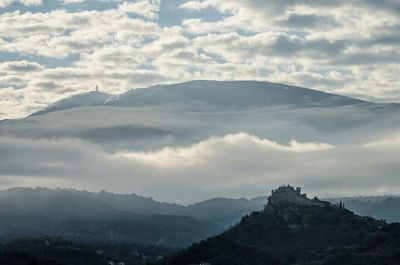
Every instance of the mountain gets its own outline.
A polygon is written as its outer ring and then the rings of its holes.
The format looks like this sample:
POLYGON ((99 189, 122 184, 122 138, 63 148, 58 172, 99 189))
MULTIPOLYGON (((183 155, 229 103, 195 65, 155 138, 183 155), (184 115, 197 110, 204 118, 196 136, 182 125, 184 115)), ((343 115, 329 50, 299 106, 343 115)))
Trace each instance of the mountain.
MULTIPOLYGON (((265 196, 249 199, 241 198, 237 199, 215 198, 186 206, 177 204, 158 202, 151 198, 130 194, 115 194, 104 191, 96 193, 71 189, 25 188, 14 188, 0 192, 0 261, 9 264, 28 264, 36 260, 44 264, 81 264, 91 259, 93 264, 102 264, 112 260, 129 264, 143 264, 156 261, 161 256, 166 256, 195 242, 199 242, 184 250, 175 254, 157 264, 198 264, 203 261, 213 264, 264 264, 268 261, 274 264, 318 265, 327 264, 369 264, 371 263, 357 263, 359 259, 383 261, 371 264, 393 264, 393 256, 399 248, 400 225, 396 224, 389 225, 382 221, 377 221, 369 217, 361 217, 338 205, 351 205, 347 199, 330 199, 334 204, 316 199, 309 200, 297 190, 290 187, 280 187, 268 200, 265 196), (222 232, 222 235, 205 239, 222 232)), ((380 203, 392 198, 365 198, 357 197, 358 201, 380 203)), ((383 208, 380 212, 388 212, 396 206, 394 202, 383 208)))
POLYGON ((133 89, 124 93, 116 95, 112 95, 95 91, 70 97, 56 102, 50 105, 46 108, 32 115, 38 115, 77 107, 100 106, 131 107, 171 105, 179 105, 196 109, 196 108, 205 109, 209 108, 246 107, 282 105, 307 106, 336 106, 364 104, 368 105, 373 103, 361 100, 300 87, 267 82, 249 81, 218 81, 200 80, 176 84, 152 86, 147 88, 133 89))
POLYGON ((135 106, 152 105, 175 104, 185 104, 193 106, 222 107, 243 107, 273 105, 344 105, 365 104, 369 102, 310 89, 299 87, 267 82, 247 81, 216 81, 202 80, 168 85, 159 85, 143 89, 139 89, 131 90, 115 97, 105 103, 105 105, 114 106, 135 106))
POLYGON ((142 215, 119 209, 110 204, 104 203, 99 199, 85 193, 66 190, 42 189, 16 189, 0 192, 0 241, 5 241, 24 238, 35 238, 47 236, 58 237, 77 242, 106 242, 116 244, 164 245, 177 248, 190 244, 216 233, 222 229, 208 223, 188 216, 151 214, 152 215, 142 215))
POLYGON ((226 229, 240 221, 241 217, 254 211, 263 209, 266 202, 266 197, 258 197, 250 199, 242 198, 237 199, 221 198, 215 198, 200 202, 187 206, 187 215, 202 220, 204 220, 215 225, 226 229))
POLYGON ((344 198, 330 199, 330 201, 335 202, 341 201, 345 204, 348 209, 350 209, 360 215, 365 216, 370 216, 379 219, 383 219, 389 222, 400 222, 400 197, 390 196, 381 196, 379 197, 364 197, 344 198))
MULTIPOLYGON (((175 203, 159 202, 150 197, 147 197, 134 194, 119 194, 103 191, 97 193, 72 189, 53 189, 39 187, 35 188, 13 188, 0 191, 0 207, 11 207, 17 210, 27 211, 36 207, 46 207, 52 204, 62 203, 63 198, 67 199, 78 198, 97 205, 101 205, 102 208, 106 207, 140 215, 176 215, 187 216, 202 220, 208 221, 219 218, 223 218, 238 211, 246 211, 251 212, 251 208, 262 209, 266 201, 266 197, 258 197, 250 199, 242 198, 237 199, 223 198, 215 198, 191 204, 187 206, 175 203)), ((240 221, 239 217, 236 221, 240 221)))
MULTIPOLYGON (((103 208, 109 208, 144 216, 159 215, 169 215, 186 216, 207 222, 225 229, 235 224, 240 221, 241 217, 255 211, 263 210, 267 201, 267 196, 262 196, 249 199, 245 198, 231 199, 233 198, 214 198, 187 205, 187 206, 175 203, 159 202, 150 197, 147 197, 134 194, 119 194, 103 191, 97 193, 72 189, 27 188, 13 188, 6 190, 0 191, 0 207, 12 207, 18 210, 25 211, 39 206, 44 207, 51 202, 55 204, 60 203, 65 196, 66 199, 75 197, 84 200, 88 200, 86 204, 91 203, 98 205, 103 208)), ((349 210, 353 211, 360 215, 367 216, 371 216, 378 219, 384 219, 389 222, 400 222, 399 209, 399 197, 393 197, 383 196, 380 197, 331 198, 326 200, 336 204, 343 202, 349 210)))
POLYGON ((200 242, 158 263, 168 265, 204 264, 221 265, 230 264, 243 265, 272 264, 281 265, 354 264, 400 264, 399 240, 400 224, 389 225, 382 221, 377 221, 371 218, 358 216, 339 205, 314 199, 309 199, 298 190, 288 186, 283 186, 273 192, 265 209, 259 212, 254 212, 242 218, 240 223, 219 235, 200 242))
POLYGON ((5 120, 0 123, 0 136, 17 138, 44 139, 76 138, 96 144, 108 152, 120 150, 148 151, 170 146, 178 146, 194 144, 216 135, 221 136, 234 133, 243 132, 285 144, 293 139, 300 141, 316 141, 334 144, 362 144, 369 141, 374 141, 396 129, 400 123, 400 113, 396 104, 378 104, 309 89, 265 82, 247 81, 193 81, 179 84, 163 85, 133 90, 117 95, 111 95, 95 91, 61 100, 26 118, 14 120, 5 120))
POLYGON ((44 109, 34 113, 31 115, 38 115, 48 113, 48 112, 59 111, 67 109, 80 107, 97 106, 101 106, 112 96, 109 94, 96 91, 86 93, 72 96, 68 98, 62 99, 50 105, 44 109))
POLYGON ((34 238, 45 236, 61 236, 69 240, 81 242, 95 242, 102 241, 112 243, 163 245, 179 248, 223 231, 238 222, 242 216, 256 209, 262 209, 265 197, 256 198, 249 200, 244 198, 236 199, 217 198, 187 206, 156 201, 151 198, 132 194, 115 194, 104 191, 97 193, 70 189, 26 188, 13 188, 0 192, 0 241, 29 237, 34 238))

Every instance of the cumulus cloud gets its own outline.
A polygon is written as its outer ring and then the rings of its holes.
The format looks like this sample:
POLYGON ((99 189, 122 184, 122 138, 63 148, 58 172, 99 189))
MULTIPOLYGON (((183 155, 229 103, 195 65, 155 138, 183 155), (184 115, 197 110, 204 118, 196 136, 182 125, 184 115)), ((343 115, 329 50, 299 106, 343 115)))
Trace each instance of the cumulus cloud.
POLYGON ((278 21, 278 24, 292 28, 301 28, 299 29, 306 28, 331 28, 339 25, 339 24, 333 16, 310 14, 299 14, 293 13, 295 14, 290 14, 287 18, 281 21, 278 21))
POLYGON ((16 183, 30 185, 34 181, 35 185, 62 186, 72 186, 94 190, 106 189, 117 192, 136 192, 163 200, 186 202, 191 202, 213 196, 253 196, 263 194, 280 184, 289 183, 302 186, 312 195, 325 196, 395 193, 400 187, 397 172, 400 170, 397 159, 400 152, 400 142, 398 136, 360 145, 333 146, 328 144, 315 142, 293 142, 284 145, 244 133, 239 133, 218 137, 213 137, 189 146, 169 147, 149 152, 121 151, 111 154, 106 153, 98 146, 79 140, 70 139, 48 140, 32 140, 0 137, 0 166, 2 170, 0 179, 4 187, 16 183), (11 175, 14 182, 6 184, 11 175))
POLYGON ((160 6, 160 0, 140 0, 138 1, 133 3, 129 3, 125 2, 118 8, 124 12, 137 14, 150 19, 157 19, 158 17, 158 13, 160 6))
POLYGON ((3 8, 8 6, 14 3, 20 3, 26 6, 38 6, 43 4, 42 0, 0 0, 0 8, 3 8))
POLYGON ((153 152, 120 152, 118 153, 128 158, 137 160, 149 165, 160 168, 184 168, 201 165, 207 165, 209 160, 226 154, 219 154, 218 150, 233 151, 238 153, 242 152, 246 153, 254 149, 269 150, 273 150, 277 152, 299 153, 323 150, 333 148, 333 146, 325 143, 300 143, 294 140, 293 139, 287 147, 268 140, 259 138, 255 136, 244 133, 240 133, 236 134, 228 135, 224 137, 214 137, 189 147, 179 147, 175 148, 171 147, 167 147, 153 152))
POLYGON ((212 3, 208 1, 200 1, 194 0, 196 1, 188 1, 184 3, 179 6, 180 8, 189 10, 193 11, 197 11, 202 10, 208 8, 212 6, 212 3))
MULTIPOLYGON (((27 74, 10 70, 2 76, 2 87, 23 89, 25 108, 11 109, 2 108, 0 118, 12 118, 24 116, 60 98, 88 91, 97 83, 107 92, 113 93, 163 82, 176 82, 197 79, 253 79, 294 84, 375 101, 398 101, 400 79, 397 74, 399 69, 399 3, 394 0, 375 1, 367 0, 346 1, 342 0, 317 1, 301 0, 270 1, 258 0, 192 0, 163 4, 158 0, 101 0, 97 1, 65 0, 57 7, 31 5, 42 3, 36 0, 18 2, 26 4, 25 11, 19 10, 16 1, 3 1, 3 6, 8 6, 5 12, 0 12, 0 52, 6 54, 2 62, 27 61, 40 64, 42 68, 27 74)), ((13 106, 18 106, 22 103, 14 102, 13 106)))
POLYGON ((11 61, 0 64, 0 71, 4 73, 5 74, 12 72, 25 72, 23 73, 29 72, 33 72, 43 70, 43 66, 35 62, 31 62, 24 60, 22 61, 11 61))

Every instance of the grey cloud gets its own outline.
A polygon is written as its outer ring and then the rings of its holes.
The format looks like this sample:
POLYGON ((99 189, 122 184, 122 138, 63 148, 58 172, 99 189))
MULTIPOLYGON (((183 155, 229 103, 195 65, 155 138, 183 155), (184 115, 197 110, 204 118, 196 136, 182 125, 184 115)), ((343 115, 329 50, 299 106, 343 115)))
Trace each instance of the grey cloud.
POLYGON ((145 84, 156 84, 161 82, 165 82, 168 78, 162 74, 156 71, 146 70, 138 70, 133 72, 127 76, 129 81, 133 83, 135 82, 145 84))
MULTIPOLYGON (((400 3, 396 0, 360 0, 348 1, 344 0, 324 1, 302 0, 288 0, 272 2, 268 1, 254 0, 247 0, 250 6, 257 7, 257 6, 270 7, 274 7, 274 10, 284 11, 288 7, 299 5, 305 5, 311 7, 321 7, 332 8, 346 6, 361 7, 366 8, 370 8, 374 10, 381 10, 386 11, 392 13, 396 13, 400 12, 400 3)), ((222 2, 226 0, 221 0, 222 2)))
POLYGON ((333 41, 326 39, 317 39, 319 40, 315 40, 307 42, 306 41, 305 47, 310 53, 315 52, 319 53, 323 56, 326 56, 330 58, 337 56, 340 53, 345 49, 347 45, 347 41, 341 40, 331 40, 333 41))
POLYGON ((80 38, 74 38, 74 39, 66 37, 62 37, 60 38, 52 40, 54 41, 56 46, 61 47, 65 47, 67 52, 68 51, 71 53, 75 53, 87 51, 91 51, 97 48, 102 46, 104 44, 100 41, 92 40, 91 39, 87 40, 80 38))
POLYGON ((365 38, 357 39, 355 41, 360 47, 367 48, 374 45, 391 46, 396 47, 400 45, 400 24, 396 24, 398 25, 387 26, 389 25, 383 25, 379 27, 376 28, 376 33, 370 37, 369 38, 365 38))
POLYGON ((12 72, 29 72, 40 71, 44 69, 45 68, 41 65, 35 62, 23 61, 10 61, 0 64, 0 71, 2 71, 8 73, 11 71, 12 72))
MULTIPOLYGON (((352 78, 351 75, 344 73, 340 73, 333 69, 324 69, 320 67, 320 74, 314 74, 306 71, 302 71, 291 73, 290 76, 294 79, 293 83, 301 83, 305 86, 310 87, 323 87, 328 90, 340 89, 346 86, 347 84, 352 82, 352 78)), ((362 98, 366 95, 353 95, 357 98, 362 98)))
MULTIPOLYGON (((275 1, 253 0, 243 0, 239 1, 234 1, 243 7, 248 8, 252 10, 257 12, 261 12, 275 16, 279 15, 283 13, 289 9, 297 6, 301 6, 321 8, 339 8, 343 6, 348 6, 368 8, 372 8, 389 12, 393 13, 398 13, 400 10, 400 3, 396 0, 357 0, 353 1, 339 0, 322 0, 318 1, 310 0, 287 0, 275 1)), ((231 7, 232 0, 209 0, 208 2, 212 4, 217 7, 231 7)))
POLYGON ((33 177, 38 185, 48 185, 51 178, 55 184, 74 183, 77 188, 88 188, 94 190, 105 188, 117 192, 135 192, 153 196, 158 199, 189 202, 213 196, 250 196, 263 194, 265 190, 284 183, 290 183, 303 186, 313 194, 321 196, 368 194, 377 194, 377 190, 387 193, 397 192, 400 187, 397 173, 400 169, 397 158, 400 153, 400 143, 398 138, 386 139, 382 141, 363 145, 338 146, 334 147, 325 144, 292 142, 286 145, 282 145, 244 133, 240 133, 220 137, 216 137, 202 141, 194 145, 176 148, 167 148, 147 153, 133 151, 107 154, 98 147, 78 140, 36 140, 0 138, 0 165, 3 176, 26 177, 33 177))
MULTIPOLYGON (((299 5, 306 5, 320 7, 336 7, 340 5, 341 0, 322 0, 318 1, 308 0, 289 0, 275 1, 252 0, 239 1, 248 7, 252 8, 254 10, 262 10, 268 14, 279 15, 279 13, 286 11, 288 7, 299 5)), ((220 0, 220 2, 229 2, 224 0, 220 0)))
POLYGON ((0 77, 0 88, 10 88, 10 87, 14 89, 21 89, 25 87, 27 82, 24 80, 16 76, 10 76, 12 75, 8 76, 0 77))
MULTIPOLYGON (((367 40, 366 43, 366 45, 375 45, 379 44, 384 45, 391 45, 396 46, 400 45, 400 35, 394 34, 396 35, 389 34, 388 35, 384 35, 378 36, 371 40, 367 40)), ((400 34, 400 30, 398 33, 400 34)), ((393 33, 395 33, 394 31, 393 33)))
POLYGON ((331 40, 323 38, 313 39, 309 39, 295 35, 291 35, 280 32, 279 33, 269 34, 263 34, 263 33, 248 37, 240 35, 236 33, 216 35, 211 38, 210 36, 204 37, 199 37, 196 39, 204 50, 208 52, 217 53, 220 49, 224 52, 230 52, 223 58, 229 61, 231 59, 227 56, 243 56, 244 59, 251 58, 256 58, 261 55, 271 58, 278 58, 296 55, 314 59, 323 58, 331 58, 343 52, 349 44, 344 40, 331 40))
MULTIPOLYGON (((106 91, 111 93, 162 82, 171 82, 195 79, 254 79, 302 85, 315 85, 315 88, 372 98, 381 96, 392 88, 398 90, 398 79, 396 75, 399 58, 397 51, 399 46, 398 11, 399 2, 395 0, 356 0, 352 1, 336 0, 313 1, 309 0, 288 0, 276 1, 254 0, 207 0, 204 6, 217 8, 223 15, 215 21, 202 13, 183 18, 182 25, 167 26, 136 16, 126 15, 131 11, 142 11, 139 5, 118 8, 116 3, 112 9, 100 11, 75 9, 33 13, 9 12, 0 14, 0 50, 22 58, 41 56, 52 58, 64 58, 67 66, 52 69, 47 66, 13 66, 14 73, 10 76, 11 69, 7 69, 9 82, 3 79, 2 86, 15 93, 25 90, 26 101, 21 104, 17 101, 1 105, 1 113, 11 113, 6 117, 20 117, 32 110, 32 102, 38 102, 37 108, 68 95, 86 91, 97 83, 106 91), (332 78, 323 73, 325 68, 334 69, 347 75, 342 79, 332 78), (365 74, 361 74, 368 65, 379 65, 381 69, 374 69, 365 74)), ((155 9, 146 4, 149 18, 156 18, 159 11, 158 1, 150 1, 155 9)), ((398 101, 397 93, 392 92, 390 99, 398 101)), ((47 58, 38 57, 37 61, 46 62, 47 58)))
POLYGON ((54 90, 59 87, 55 82, 38 82, 33 85, 36 87, 38 87, 45 90, 54 90))
POLYGON ((397 0, 358 0, 353 3, 349 2, 358 6, 361 5, 374 9, 382 10, 393 13, 397 14, 400 13, 400 2, 397 0))
POLYGON ((286 35, 280 35, 276 40, 273 45, 272 50, 270 55, 275 52, 279 54, 287 55, 291 55, 299 53, 303 53, 310 57, 322 57, 331 58, 336 56, 344 50, 347 46, 346 41, 331 41, 327 39, 320 39, 312 40, 302 39, 298 37, 293 37, 286 35))
POLYGON ((290 15, 286 20, 282 20, 277 22, 279 26, 280 25, 285 26, 291 28, 309 29, 320 28, 329 28, 336 27, 340 24, 339 23, 334 17, 330 16, 324 16, 312 14, 306 14, 308 15, 300 14, 290 14, 290 15))
POLYGON ((292 38, 292 39, 286 36, 282 35, 278 37, 273 45, 273 52, 277 52, 278 54, 282 54, 289 55, 294 54, 298 52, 302 49, 302 41, 298 38, 292 38))
POLYGON ((397 64, 400 60, 400 54, 395 51, 391 52, 381 51, 383 52, 362 52, 349 54, 345 54, 331 61, 335 64, 354 65, 363 65, 386 64, 397 64))

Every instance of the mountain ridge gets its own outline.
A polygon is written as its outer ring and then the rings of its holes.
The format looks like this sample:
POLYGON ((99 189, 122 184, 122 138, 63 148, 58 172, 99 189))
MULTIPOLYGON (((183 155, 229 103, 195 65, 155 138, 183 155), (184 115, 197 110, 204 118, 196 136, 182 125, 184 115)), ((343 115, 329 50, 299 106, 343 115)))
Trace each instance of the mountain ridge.
POLYGON ((88 246, 103 245, 113 245, 117 248, 129 248, 133 246, 152 247, 159 247, 168 255, 195 242, 192 246, 158 263, 175 265, 198 264, 202 262, 209 262, 213 265, 235 264, 239 265, 260 264, 265 261, 280 265, 294 265, 369 264, 397 264, 395 263, 342 263, 342 252, 346 254, 345 258, 352 260, 361 255, 361 259, 369 259, 362 251, 369 251, 375 260, 382 257, 383 250, 388 251, 388 258, 390 262, 398 240, 395 236, 400 234, 400 225, 396 224, 391 225, 382 220, 378 221, 368 217, 357 216, 345 207, 350 202, 324 202, 317 198, 309 199, 298 189, 284 186, 273 192, 272 197, 259 197, 252 199, 241 198, 237 199, 216 198, 186 206, 157 202, 148 197, 131 194, 114 194, 104 191, 96 193, 71 189, 25 188, 13 188, 0 192, 0 242, 10 242, 22 238, 30 240, 36 238, 56 238, 61 237, 73 243, 81 243, 88 246), (175 216, 156 207, 166 205, 181 210, 187 206, 183 216, 175 216), (134 204, 150 209, 148 200, 154 201, 153 212, 146 216, 134 204), (246 206, 261 202, 257 209, 246 206), (197 216, 189 217, 190 210, 197 216))
POLYGON ((400 224, 390 224, 367 217, 358 216, 343 207, 342 202, 338 205, 322 201, 316 198, 310 200, 297 189, 289 186, 283 186, 272 193, 264 210, 244 216, 238 224, 217 236, 206 239, 155 264, 170 265, 207 264, 216 265, 234 264, 239 265, 262 265, 266 264, 283 265, 313 265, 348 264, 355 265, 398 264, 400 257, 398 247, 399 241, 397 237, 400 231, 400 224))
POLYGON ((119 244, 166 245, 173 247, 180 247, 197 241, 222 229, 210 223, 189 216, 157 213, 151 212, 146 215, 124 209, 112 203, 104 203, 100 195, 64 189, 54 190, 40 188, 38 189, 14 189, 4 192, 0 192, 0 243, 11 240, 22 238, 61 237, 76 242, 103 242, 119 244))
POLYGON ((309 106, 360 105, 369 105, 374 103, 368 101, 330 93, 308 88, 263 81, 240 80, 234 81, 195 80, 187 82, 150 86, 145 88, 131 89, 125 92, 118 94, 109 94, 97 91, 92 91, 62 99, 51 104, 44 109, 33 113, 29 116, 39 115, 71 108, 94 106, 107 106, 128 107, 154 105, 178 104, 198 108, 221 107, 240 107, 274 105, 304 105, 309 106))
POLYGON ((99 192, 92 192, 84 190, 79 190, 68 188, 61 188, 53 189, 42 187, 15 187, 4 190, 0 190, 0 205, 10 202, 15 202, 26 194, 36 196, 35 198, 45 201, 52 195, 63 194, 71 196, 81 196, 92 200, 96 200, 121 210, 143 215, 153 215, 157 214, 174 215, 184 215, 194 217, 200 219, 205 219, 217 217, 221 215, 229 213, 230 209, 235 210, 239 210, 247 207, 263 205, 267 197, 261 196, 248 199, 243 197, 239 198, 227 198, 219 197, 193 203, 186 205, 176 203, 164 202, 155 200, 151 197, 147 197, 142 195, 138 195, 134 193, 126 194, 120 194, 109 192, 103 190, 99 192))
MULTIPOLYGON (((119 194, 106 191, 94 192, 65 188, 61 188, 53 189, 41 187, 32 188, 17 187, 4 190, 0 190, 0 205, 4 205, 14 195, 15 199, 11 199, 14 202, 26 192, 30 193, 45 194, 54 193, 68 194, 72 196, 82 196, 87 198, 118 209, 119 210, 130 212, 141 215, 181 215, 216 223, 220 222, 225 224, 224 227, 228 227, 241 219, 241 217, 254 211, 262 210, 265 206, 267 202, 267 196, 260 196, 249 198, 234 198, 218 197, 205 200, 186 205, 181 204, 154 200, 153 198, 133 193, 127 194, 119 194)), ((370 216, 379 219, 384 219, 389 222, 400 222, 400 214, 396 214, 400 209, 400 196, 374 196, 372 197, 350 197, 324 198, 324 200, 335 204, 340 202, 344 203, 347 208, 362 216, 370 216)), ((45 195, 42 199, 46 199, 45 195)))
MULTIPOLYGON (((125 96, 103 104, 108 96, 100 95, 100 101, 83 100, 62 106, 57 104, 54 112, 50 108, 40 112, 44 115, 32 115, 23 119, 9 120, 0 123, 0 136, 30 139, 68 139, 75 138, 98 145, 108 153, 115 153, 119 150, 150 151, 159 150, 165 147, 188 146, 201 142, 213 136, 222 136, 239 132, 243 132, 283 144, 295 139, 300 142, 321 142, 333 145, 350 144, 362 144, 379 140, 380 136, 394 130, 400 120, 399 108, 390 104, 378 104, 356 100, 341 97, 338 105, 336 95, 331 96, 327 93, 304 89, 307 93, 303 95, 303 88, 288 89, 288 86, 276 84, 276 88, 268 89, 271 83, 247 81, 194 81, 181 84, 166 85, 145 89, 127 91, 125 96), (317 95, 315 100, 310 100, 309 93, 317 95), (285 95, 294 91, 300 91, 300 97, 296 94, 285 95), (242 105, 231 105, 239 101, 244 101, 242 105), (275 104, 265 104, 270 98, 275 104), (89 106, 84 106, 83 102, 89 102, 89 106), (271 91, 264 96, 263 91, 271 91), (278 99, 273 95, 282 95, 278 99), (184 93, 179 91, 190 91, 184 93)), ((88 95, 96 95, 103 92, 92 91, 88 95)))

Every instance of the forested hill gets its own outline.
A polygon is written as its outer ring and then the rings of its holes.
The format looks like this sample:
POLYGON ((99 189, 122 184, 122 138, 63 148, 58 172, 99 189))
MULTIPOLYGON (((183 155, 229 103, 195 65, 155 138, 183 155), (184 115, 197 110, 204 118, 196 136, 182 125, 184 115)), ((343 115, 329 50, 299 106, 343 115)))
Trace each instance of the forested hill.
POLYGON ((207 239, 184 250, 159 263, 166 265, 172 264, 176 265, 199 264, 206 262, 212 265, 224 265, 230 264, 245 265, 272 264, 276 265, 359 264, 400 264, 400 241, 399 237, 400 225, 396 224, 389 225, 382 221, 378 221, 368 217, 361 217, 338 205, 320 201, 316 199, 310 200, 300 195, 293 198, 284 196, 277 199, 271 199, 265 210, 243 217, 240 223, 218 236, 207 239))

